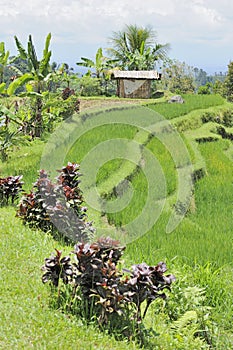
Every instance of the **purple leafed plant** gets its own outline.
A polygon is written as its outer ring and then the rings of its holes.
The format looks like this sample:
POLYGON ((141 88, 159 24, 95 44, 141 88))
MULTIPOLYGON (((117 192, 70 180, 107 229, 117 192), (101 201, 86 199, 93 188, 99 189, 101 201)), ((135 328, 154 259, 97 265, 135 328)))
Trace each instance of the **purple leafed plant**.
POLYGON ((5 178, 0 178, 0 205, 7 205, 11 203, 12 204, 14 203, 17 198, 18 200, 21 191, 22 191, 23 182, 21 181, 23 176, 19 175, 20 176, 9 176, 5 178))
POLYGON ((94 231, 91 223, 87 221, 87 209, 83 204, 83 198, 81 189, 79 187, 80 179, 79 164, 69 163, 59 171, 59 175, 54 183, 50 180, 48 175, 45 170, 40 170, 38 179, 34 185, 33 190, 28 194, 24 194, 21 200, 17 214, 17 216, 21 218, 25 224, 41 229, 45 231, 50 231, 54 233, 58 232, 67 239, 73 242, 81 241, 88 242, 94 231))
POLYGON ((115 241, 110 238, 101 238, 96 242, 91 244, 87 243, 76 243, 73 253, 76 261, 71 262, 70 257, 65 257, 61 260, 61 252, 57 252, 55 256, 45 260, 43 268, 44 274, 42 278, 43 283, 50 281, 52 285, 58 287, 60 279, 65 284, 70 284, 72 287, 72 296, 74 298, 81 294, 81 298, 90 309, 94 305, 94 310, 97 315, 100 324, 107 324, 111 316, 126 316, 128 313, 139 324, 146 315, 149 305, 158 298, 166 299, 165 289, 170 290, 170 286, 175 279, 173 275, 165 275, 166 269, 165 263, 161 262, 154 266, 149 266, 145 263, 135 265, 129 270, 122 270, 118 269, 118 264, 125 248, 120 246, 118 241, 115 241), (141 310, 143 302, 146 304, 142 315, 141 310))

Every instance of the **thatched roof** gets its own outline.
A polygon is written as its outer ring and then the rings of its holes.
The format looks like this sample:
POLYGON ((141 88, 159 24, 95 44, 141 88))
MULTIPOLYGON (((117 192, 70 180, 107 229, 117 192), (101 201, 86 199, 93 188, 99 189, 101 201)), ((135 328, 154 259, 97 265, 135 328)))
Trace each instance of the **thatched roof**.
POLYGON ((156 71, 126 71, 114 70, 112 73, 112 77, 116 79, 139 79, 156 80, 160 80, 161 78, 161 74, 156 71))

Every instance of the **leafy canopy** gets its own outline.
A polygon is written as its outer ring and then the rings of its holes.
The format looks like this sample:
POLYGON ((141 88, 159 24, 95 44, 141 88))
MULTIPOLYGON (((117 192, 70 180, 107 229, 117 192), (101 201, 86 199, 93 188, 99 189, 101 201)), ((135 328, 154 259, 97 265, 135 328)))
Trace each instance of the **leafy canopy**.
POLYGON ((129 70, 147 70, 154 69, 156 61, 157 62, 166 60, 168 52, 170 48, 170 44, 164 44, 164 45, 157 43, 157 33, 150 27, 140 27, 136 25, 126 25, 124 29, 121 31, 114 32, 110 40, 112 47, 108 48, 109 53, 118 63, 121 68, 129 70))

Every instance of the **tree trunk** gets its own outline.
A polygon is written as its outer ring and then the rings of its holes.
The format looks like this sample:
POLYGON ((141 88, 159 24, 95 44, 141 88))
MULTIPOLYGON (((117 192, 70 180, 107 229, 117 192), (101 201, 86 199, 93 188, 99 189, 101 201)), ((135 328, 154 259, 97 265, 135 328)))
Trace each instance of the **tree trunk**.
POLYGON ((42 98, 40 97, 38 97, 36 101, 36 108, 35 125, 35 137, 39 137, 40 138, 42 134, 43 129, 43 125, 42 108, 42 98))

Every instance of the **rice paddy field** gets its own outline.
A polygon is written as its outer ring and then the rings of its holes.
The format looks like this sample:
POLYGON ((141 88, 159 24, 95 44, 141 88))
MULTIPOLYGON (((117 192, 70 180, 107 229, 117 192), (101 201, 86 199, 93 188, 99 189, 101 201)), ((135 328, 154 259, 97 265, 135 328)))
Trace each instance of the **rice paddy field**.
MULTIPOLYGON (((108 211, 104 206, 99 209, 88 204, 88 216, 96 227, 98 237, 98 228, 117 228, 121 233, 143 213, 140 225, 146 231, 127 242, 123 260, 126 267, 143 262, 154 266, 160 261, 165 261, 169 270, 176 278, 166 301, 158 300, 152 304, 144 322, 146 342, 140 345, 133 339, 125 339, 116 332, 110 334, 106 329, 102 331, 95 320, 87 325, 84 320, 63 312, 52 303, 50 287, 41 283, 41 267, 45 259, 56 248, 69 254, 73 247, 54 239, 51 234, 32 229, 23 225, 16 216, 16 205, 0 208, 1 233, 0 250, 1 282, 0 327, 0 349, 61 349, 65 347, 69 349, 187 349, 233 349, 233 306, 233 145, 232 140, 221 137, 218 132, 219 118, 203 122, 203 114, 207 112, 221 117, 225 110, 231 110, 233 123, 233 106, 217 95, 184 95, 185 104, 180 105, 163 102, 144 103, 142 108, 161 114, 165 120, 169 120, 169 126, 178 134, 189 154, 189 160, 192 166, 192 186, 188 199, 183 196, 178 202, 179 194, 185 184, 179 181, 179 171, 186 168, 180 165, 174 159, 175 150, 169 149, 156 132, 151 132, 133 123, 106 123, 92 128, 83 134, 74 142, 65 155, 65 161, 76 162, 81 164, 94 148, 98 153, 98 145, 114 140, 139 144, 139 163, 135 163, 129 156, 128 143, 125 143, 126 155, 107 158, 97 169, 95 181, 95 185, 100 198, 107 199, 110 203, 116 201, 129 186, 132 194, 127 205, 115 212, 108 211), (158 188, 152 206, 159 201, 165 201, 156 221, 146 229, 152 208, 144 212, 150 190, 147 178, 152 178, 153 187, 158 188), (163 177, 146 173, 143 166, 147 153, 156 159, 162 169, 163 177), (171 232, 167 233, 167 223, 174 212, 180 223, 171 232), (163 184, 162 179, 166 185, 162 194, 163 184), (121 189, 126 180, 127 185, 121 189)), ((6 163, 0 163, 0 177, 19 174, 23 174, 25 192, 29 191, 36 180, 41 163, 41 157, 49 136, 42 140, 37 140, 28 145, 16 148, 6 163)), ((163 131, 166 135, 170 132, 168 128, 163 131)))

